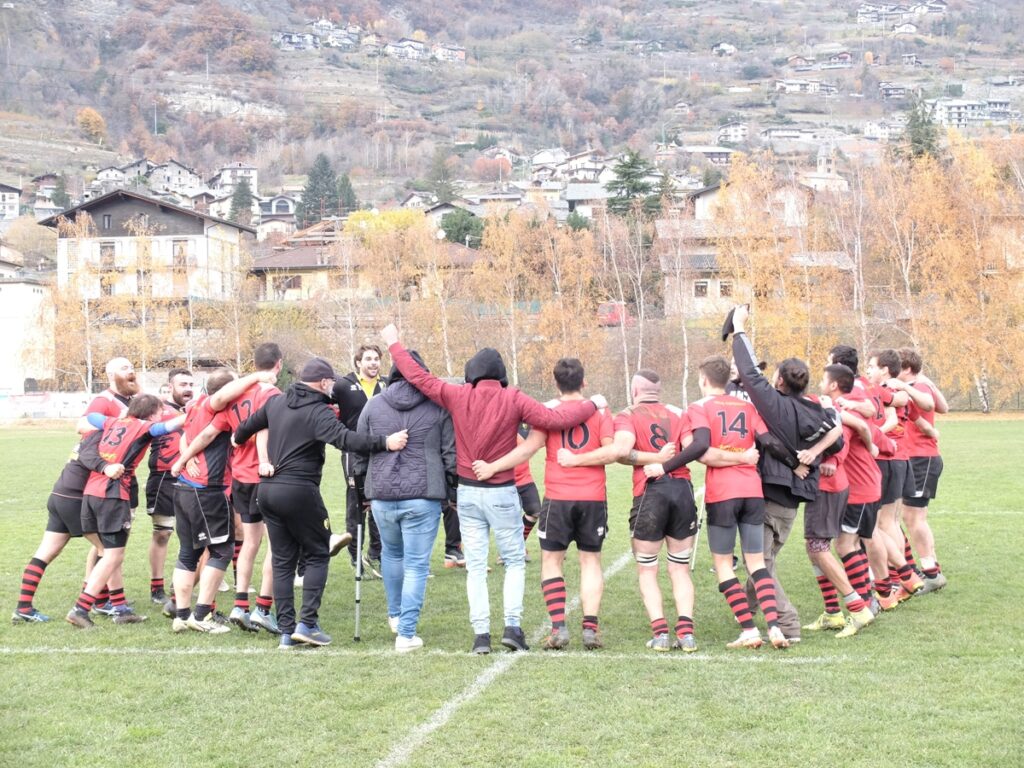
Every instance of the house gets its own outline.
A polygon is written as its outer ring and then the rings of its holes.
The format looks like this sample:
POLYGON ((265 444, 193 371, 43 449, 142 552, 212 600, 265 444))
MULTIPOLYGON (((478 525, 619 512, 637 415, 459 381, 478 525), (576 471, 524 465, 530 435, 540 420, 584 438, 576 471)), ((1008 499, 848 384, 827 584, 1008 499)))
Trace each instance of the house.
POLYGON ((739 144, 743 143, 747 140, 749 133, 749 128, 745 123, 735 122, 729 122, 719 127, 717 138, 718 144, 739 144))
POLYGON ((1009 119, 1012 115, 1010 100, 1005 98, 991 98, 985 99, 986 108, 989 118, 993 120, 998 120, 1009 119))
POLYGON ((804 71, 811 70, 814 66, 816 60, 812 57, 808 57, 797 54, 787 56, 787 66, 788 66, 796 71, 804 71))
POLYGON ((334 29, 321 38, 322 45, 326 48, 336 48, 346 50, 353 50, 359 46, 359 39, 358 35, 354 35, 345 30, 334 29))
POLYGON ((836 53, 830 54, 825 62, 822 63, 820 68, 823 70, 844 69, 852 68, 853 64, 853 55, 848 51, 844 50, 836 53))
POLYGON ((166 162, 152 167, 146 176, 148 187, 155 192, 190 192, 200 189, 203 185, 203 179, 197 172, 174 159, 170 159, 166 162))
POLYGON ((384 47, 384 54, 390 57, 409 60, 424 60, 429 57, 430 51, 426 43, 410 38, 401 38, 396 42, 387 43, 384 47))
POLYGON ((845 193, 849 191, 849 184, 847 180, 836 172, 835 163, 836 149, 834 144, 827 145, 823 144, 819 148, 816 159, 816 171, 801 174, 798 179, 799 185, 816 192, 845 193))
POLYGON ((595 183, 580 183, 570 182, 567 186, 564 194, 564 198, 568 204, 569 212, 573 212, 592 220, 598 212, 604 209, 607 200, 614 196, 604 185, 595 183))
POLYGON ((468 200, 478 209, 483 209, 484 215, 496 215, 500 216, 520 206, 523 201, 522 192, 515 187, 510 190, 494 190, 467 196, 468 200))
POLYGON ((865 123, 863 131, 864 137, 870 139, 877 140, 884 143, 900 137, 905 133, 905 126, 895 123, 882 120, 877 122, 872 121, 865 123))
POLYGON ((288 235, 295 231, 295 216, 298 199, 287 195, 279 194, 258 201, 258 210, 257 241, 263 241, 272 234, 288 235))
POLYGON ((903 53, 901 56, 901 64, 904 66, 916 67, 922 65, 916 53, 903 53))
POLYGON ((384 43, 382 38, 377 33, 370 33, 361 37, 360 44, 360 49, 365 53, 372 55, 381 53, 384 43))
POLYGON ((717 56, 722 57, 731 56, 735 55, 738 51, 737 47, 727 42, 719 42, 711 47, 711 53, 717 56))
POLYGON ((701 157, 713 165, 719 165, 723 166, 728 165, 731 161, 731 157, 736 151, 728 147, 699 145, 688 145, 682 147, 681 151, 688 154, 701 157))
POLYGON ((303 51, 316 50, 320 48, 320 41, 319 37, 311 32, 304 32, 282 31, 272 35, 272 43, 283 51, 303 51))
POLYGON ((908 98, 909 90, 907 86, 889 82, 880 82, 878 86, 880 94, 884 100, 908 98))
POLYGON ((717 260, 716 234, 712 221, 673 217, 655 220, 654 252, 657 256, 663 279, 664 310, 667 317, 684 317, 693 318, 723 315, 733 306, 733 280, 729 276, 721 274, 717 260))
POLYGON ((663 51, 664 45, 661 41, 652 39, 653 40, 648 40, 638 41, 633 44, 634 51, 640 55, 648 55, 663 51))
POLYGON ((5 330, 0 336, 0 351, 5 363, 0 373, 0 397, 19 396, 37 389, 39 380, 54 378, 54 362, 55 337, 54 308, 51 288, 38 274, 26 270, 24 255, 0 243, 0 326, 5 330))
POLYGON ((567 42, 568 46, 574 50, 582 50, 588 47, 592 42, 586 37, 579 36, 569 39, 567 42))
POLYGON ((233 193, 239 182, 243 179, 247 180, 251 191, 254 196, 258 196, 258 169, 254 166, 239 162, 234 162, 217 169, 207 183, 211 190, 222 193, 233 193))
POLYGON ((881 7, 871 4, 863 4, 857 9, 856 24, 871 24, 880 23, 882 19, 881 7))
POLYGON ((775 91, 787 94, 814 94, 820 92, 822 84, 820 80, 812 79, 777 79, 775 82, 775 91))
POLYGON ((892 31, 894 36, 907 35, 916 35, 918 32, 918 28, 916 24, 905 22, 906 23, 901 23, 894 26, 892 31))
POLYGON ((0 221, 12 220, 17 218, 20 214, 20 200, 22 192, 20 188, 5 184, 0 183, 0 221))
POLYGON ((535 168, 542 165, 549 165, 553 167, 564 161, 569 157, 569 153, 561 147, 544 149, 534 153, 530 158, 531 166, 535 168))
POLYGON ((117 190, 39 222, 58 231, 57 260, 57 280, 59 289, 74 287, 83 298, 117 295, 136 296, 147 289, 155 299, 229 299, 238 286, 238 271, 243 243, 256 234, 255 229, 125 190, 117 190), (75 221, 84 216, 90 223, 88 232, 78 233, 61 226, 65 221, 75 221), (128 229, 134 225, 149 229, 153 234, 138 236, 128 229))
POLYGON ((399 203, 399 207, 423 210, 432 205, 434 201, 434 196, 429 193, 414 191, 407 194, 399 203))
MULTIPOLYGON (((335 267, 335 261, 341 248, 352 248, 351 243, 329 246, 324 244, 276 247, 255 257, 251 272, 260 279, 260 299, 267 301, 294 301, 312 299, 327 293, 331 289, 332 281, 331 274, 335 267)), ((365 291, 367 298, 373 298, 372 290, 365 291)))
POLYGON ((145 178, 153 168, 155 164, 146 158, 141 158, 132 161, 122 166, 119 169, 123 175, 123 180, 127 183, 132 184, 140 180, 144 181, 145 178))
POLYGON ((321 36, 326 36, 335 30, 335 25, 329 20, 321 17, 315 21, 308 22, 307 25, 312 28, 312 33, 321 36))
POLYGON ((926 102, 933 120, 942 126, 963 129, 982 120, 987 117, 987 106, 985 102, 980 101, 960 99, 941 98, 926 102))
POLYGON ((800 141, 803 137, 803 129, 793 126, 772 126, 764 128, 760 131, 759 135, 762 140, 767 142, 778 141, 800 141))
POLYGON ((673 109, 673 114, 677 117, 686 117, 690 115, 692 107, 690 103, 683 101, 679 101, 674 104, 673 109))
POLYGON ((96 175, 96 181, 103 183, 108 183, 117 185, 124 184, 126 180, 125 172, 122 168, 111 166, 99 169, 96 175))
POLYGON ((466 51, 463 47, 451 44, 443 43, 439 43, 432 46, 431 51, 432 57, 437 60, 452 63, 465 63, 466 59, 466 51))

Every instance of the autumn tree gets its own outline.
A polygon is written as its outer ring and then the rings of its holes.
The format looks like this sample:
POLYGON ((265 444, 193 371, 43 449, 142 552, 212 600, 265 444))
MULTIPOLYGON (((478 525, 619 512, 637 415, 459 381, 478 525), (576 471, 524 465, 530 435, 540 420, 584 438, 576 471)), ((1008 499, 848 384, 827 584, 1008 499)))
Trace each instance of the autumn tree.
POLYGON ((98 111, 90 107, 82 107, 76 114, 76 123, 79 129, 86 138, 98 144, 102 144, 106 137, 107 129, 105 121, 98 111))

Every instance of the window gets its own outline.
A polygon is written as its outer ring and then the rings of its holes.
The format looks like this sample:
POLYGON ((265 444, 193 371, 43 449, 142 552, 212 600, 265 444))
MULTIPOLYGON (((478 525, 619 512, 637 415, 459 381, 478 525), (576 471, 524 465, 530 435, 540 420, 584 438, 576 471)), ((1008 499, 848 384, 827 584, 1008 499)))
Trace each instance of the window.
POLYGON ((112 221, 112 216, 109 214, 102 214, 102 228, 104 231, 108 231, 111 229, 112 221))
POLYGON ((188 256, 189 248, 189 240, 172 240, 172 268, 175 273, 183 272, 187 270, 189 260, 188 256))
POLYGON ((733 294, 733 284, 729 281, 719 281, 719 293, 720 297, 725 298, 731 297, 733 294))
POLYGON ((708 295, 709 282, 706 280, 696 280, 693 285, 695 298, 706 298, 708 295))
POLYGON ((283 200, 278 200, 275 204, 275 213, 282 214, 286 214, 290 213, 289 201, 283 200))
POLYGON ((301 275, 286 275, 284 276, 274 277, 272 283, 275 298, 280 300, 285 298, 286 293, 290 290, 301 290, 302 286, 302 279, 301 275))
POLYGON ((100 269, 103 271, 112 271, 116 269, 115 260, 115 244, 111 242, 100 242, 100 269))

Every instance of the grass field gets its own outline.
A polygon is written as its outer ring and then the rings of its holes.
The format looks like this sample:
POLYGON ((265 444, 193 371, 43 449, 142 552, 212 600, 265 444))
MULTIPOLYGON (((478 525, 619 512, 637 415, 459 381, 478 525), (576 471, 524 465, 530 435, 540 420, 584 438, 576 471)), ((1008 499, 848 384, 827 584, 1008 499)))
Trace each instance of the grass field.
MULTIPOLYGON (((363 583, 362 643, 353 643, 353 572, 343 557, 333 562, 321 619, 335 639, 331 648, 281 654, 269 635, 172 635, 168 622, 147 604, 149 521, 138 519, 128 550, 126 594, 151 617, 144 625, 118 627, 100 618, 96 631, 79 632, 61 620, 79 591, 86 545, 75 540, 47 571, 35 605, 56 619, 47 625, 12 626, 5 620, 16 601, 21 571, 37 544, 45 523, 45 499, 74 438, 70 429, 0 429, 0 607, 6 612, 0 628, 0 766, 128 765, 135 766, 454 766, 842 765, 1021 766, 1024 743, 1024 618, 1019 597, 1024 445, 1021 421, 948 421, 941 425, 946 471, 930 515, 949 586, 941 592, 912 600, 848 641, 805 633, 803 643, 787 651, 726 651, 737 631, 716 585, 703 539, 696 571, 698 654, 654 654, 643 647, 649 633, 627 548, 628 472, 623 466, 610 469, 610 530, 603 561, 609 573, 601 619, 606 649, 588 653, 579 649, 579 608, 568 616, 575 643, 568 652, 472 656, 463 571, 444 571, 439 540, 419 633, 427 643, 424 652, 394 655, 380 581, 363 583)), ((820 600, 802 548, 799 526, 781 558, 781 578, 806 622, 821 612, 820 600)), ((535 641, 544 633, 546 616, 540 594, 538 543, 531 539, 524 627, 535 641)), ((338 455, 330 450, 324 490, 337 527, 344 515, 338 455)), ((501 569, 491 574, 492 626, 500 634, 501 569)), ((570 552, 567 578, 571 595, 578 583, 570 552)))

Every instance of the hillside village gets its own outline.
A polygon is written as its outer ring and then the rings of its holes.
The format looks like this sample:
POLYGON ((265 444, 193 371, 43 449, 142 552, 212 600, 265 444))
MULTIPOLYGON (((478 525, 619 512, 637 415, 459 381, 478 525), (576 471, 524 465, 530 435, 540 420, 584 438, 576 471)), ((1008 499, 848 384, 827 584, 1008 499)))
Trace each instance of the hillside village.
MULTIPOLYGON (((138 295, 150 270, 126 269, 144 251, 167 273, 147 287, 155 297, 175 301, 228 300, 236 288, 229 274, 243 268, 259 286, 258 302, 304 302, 337 290, 332 278, 351 209, 302 213, 306 176, 316 152, 323 151, 351 183, 363 213, 415 212, 447 242, 452 263, 468 271, 479 257, 482 228, 470 228, 451 241, 450 217, 493 222, 514 212, 573 229, 600 224, 616 191, 617 169, 634 152, 649 162, 643 184, 660 190, 667 207, 653 223, 650 246, 660 257, 664 283, 659 317, 711 318, 747 289, 719 267, 709 230, 719 193, 735 162, 769 156, 779 178, 777 195, 787 229, 806 229, 812 206, 850 194, 850 166, 868 167, 905 148, 913 120, 969 137, 1012 137, 1024 118, 1024 70, 1009 51, 1016 45, 980 22, 991 18, 969 2, 856 3, 835 1, 824 5, 764 3, 766 24, 752 27, 740 3, 725 3, 714 12, 693 1, 670 10, 659 28, 656 12, 596 11, 558 17, 496 37, 509 21, 494 21, 489 40, 423 22, 422 10, 392 6, 375 21, 336 11, 255 21, 223 6, 194 28, 216 35, 235 23, 239 43, 253 49, 254 72, 229 77, 223 56, 210 52, 190 70, 155 70, 161 46, 147 37, 137 53, 103 54, 133 62, 128 94, 145 94, 116 108, 118 88, 95 92, 102 131, 81 106, 64 112, 73 126, 52 126, 54 153, 31 150, 32 110, 20 85, 7 93, 23 113, 0 140, 0 237, 5 297, 17 296, 11 318, 52 314, 52 291, 66 290, 77 258, 118 269, 122 276, 88 289, 101 295, 138 295), (667 265, 665 249, 691 254, 683 290, 667 265), (439 196, 432 179, 439 157, 450 175, 450 193, 439 196), (67 224, 87 212, 95 231, 72 233, 67 224), (139 215, 147 222, 146 232, 127 231, 139 215), (198 283, 191 270, 206 271, 198 283)), ((14 395, 53 377, 52 354, 0 381, 0 392, 14 395)), ((846 252, 809 247, 789 253, 792 264, 849 271, 846 252)), ((73 82, 60 86, 61 70, 39 67, 57 99, 73 82)), ((31 324, 32 349, 48 347, 35 337, 46 324, 31 324)), ((372 304, 376 287, 347 294, 372 304)), ((4 18, 25 19, 19 3, 4 18)), ((11 349, 14 358, 27 359, 26 349, 11 349)), ((170 29, 154 16, 152 30, 170 29)))

